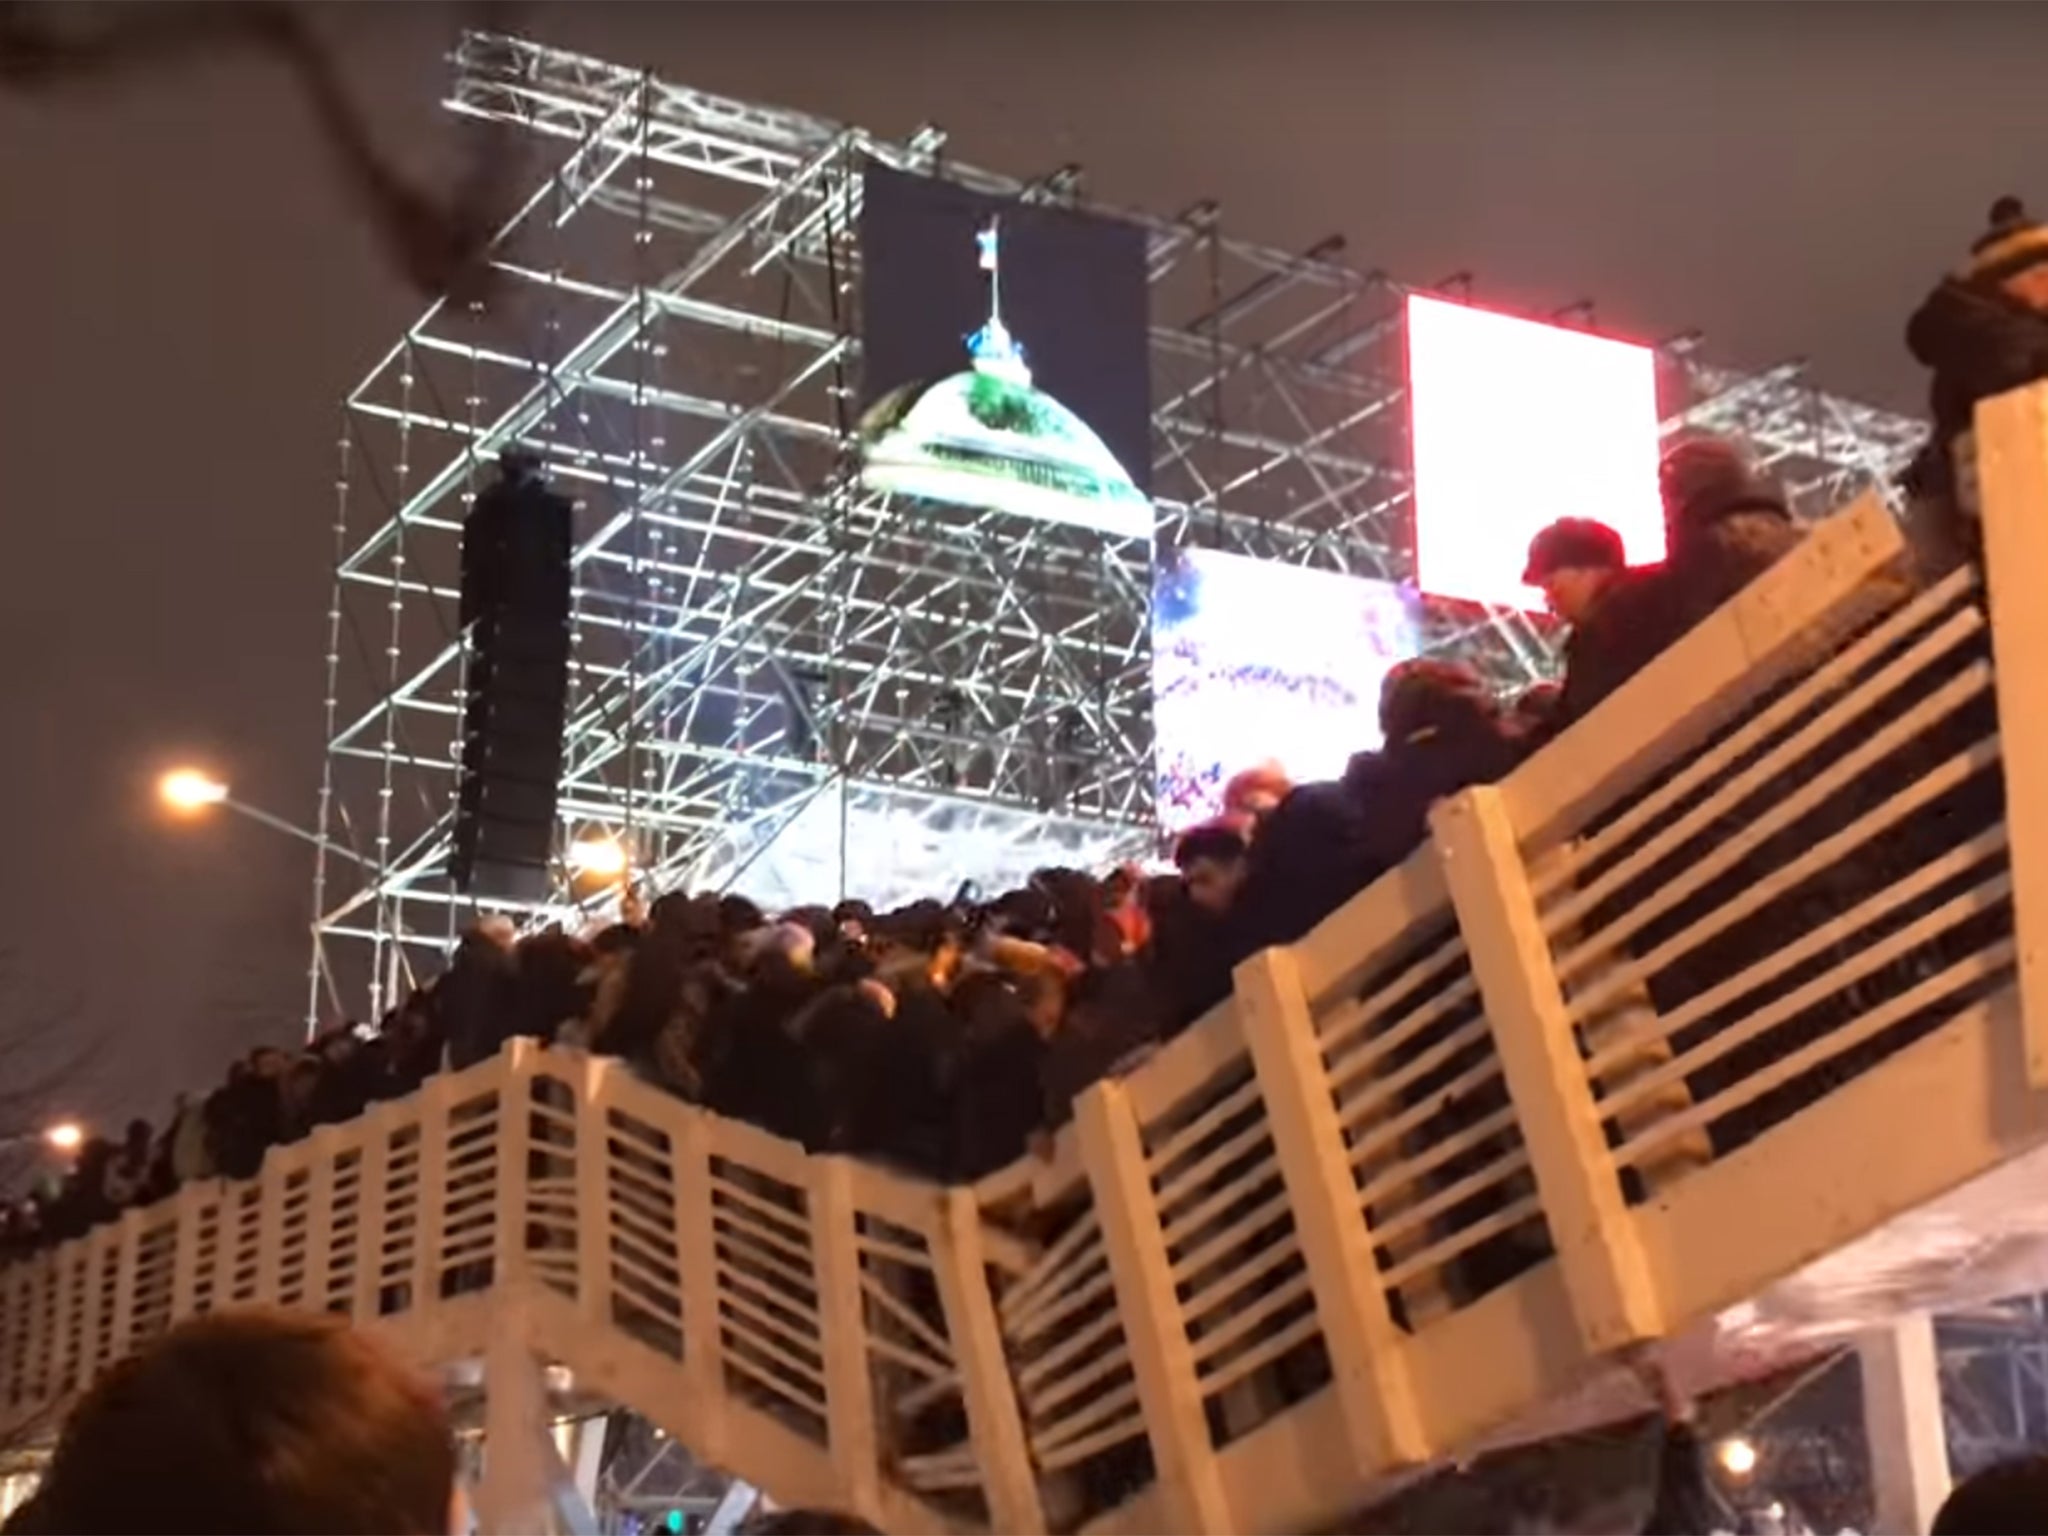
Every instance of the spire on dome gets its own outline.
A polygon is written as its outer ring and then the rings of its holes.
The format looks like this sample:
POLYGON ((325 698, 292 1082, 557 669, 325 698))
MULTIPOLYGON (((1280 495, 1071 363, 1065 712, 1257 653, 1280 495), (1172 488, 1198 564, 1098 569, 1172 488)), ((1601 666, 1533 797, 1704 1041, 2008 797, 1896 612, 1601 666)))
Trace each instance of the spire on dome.
POLYGON ((1000 216, 994 216, 977 234, 978 266, 989 275, 990 312, 986 324, 969 339, 968 349, 976 370, 1028 386, 1031 379, 1022 348, 1003 323, 1000 305, 1000 216))

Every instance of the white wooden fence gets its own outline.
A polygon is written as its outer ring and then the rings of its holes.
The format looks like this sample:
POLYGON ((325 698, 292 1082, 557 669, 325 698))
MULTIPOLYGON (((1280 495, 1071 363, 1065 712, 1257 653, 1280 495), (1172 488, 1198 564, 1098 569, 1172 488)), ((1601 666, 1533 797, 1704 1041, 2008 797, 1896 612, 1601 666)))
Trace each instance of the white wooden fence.
MULTIPOLYGON (((433 1365, 483 1360, 495 1401, 527 1364, 551 1363, 783 1501, 853 1510, 890 1529, 1286 1530, 1338 1516, 1407 1471, 1505 1434, 1566 1427, 1637 1406, 1616 1353, 1648 1344, 1699 1387, 1738 1370, 1717 1332, 1857 1264, 1860 1313, 1949 1301, 1973 1283, 1966 1265, 1915 1266, 1889 1238, 1927 1219, 2027 1226, 2026 1196, 1986 1204, 1971 1181, 2013 1177, 2048 1133, 2048 601, 2048 387, 1993 402, 1980 418, 1989 569, 1909 583, 1899 531, 1875 500, 1850 508, 1510 779, 1439 806, 1429 844, 1303 939, 1242 965, 1233 997, 1130 1077, 1087 1092, 1055 1158, 953 1190, 799 1148, 672 1100, 612 1063, 528 1044, 269 1156, 255 1182, 201 1186, 0 1274, 0 1433, 37 1434, 104 1365, 187 1315, 257 1302, 344 1311, 433 1365)), ((501 1486, 485 1519, 511 1529, 531 1508, 501 1486)), ((527 1433, 511 1407, 487 1421, 492 1440, 527 1433)))

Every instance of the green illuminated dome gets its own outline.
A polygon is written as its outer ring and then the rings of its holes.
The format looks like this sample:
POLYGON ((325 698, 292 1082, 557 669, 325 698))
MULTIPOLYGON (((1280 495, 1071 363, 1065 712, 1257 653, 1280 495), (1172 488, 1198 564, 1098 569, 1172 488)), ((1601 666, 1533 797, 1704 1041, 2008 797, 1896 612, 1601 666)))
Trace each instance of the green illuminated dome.
POLYGON ((877 400, 860 422, 864 482, 874 490, 987 508, 1083 526, 1124 537, 1149 537, 1153 530, 1153 507, 1098 435, 1075 413, 1033 384, 1022 351, 1001 320, 995 225, 981 235, 982 265, 991 275, 990 322, 970 341, 971 369, 939 380, 902 386, 877 400))

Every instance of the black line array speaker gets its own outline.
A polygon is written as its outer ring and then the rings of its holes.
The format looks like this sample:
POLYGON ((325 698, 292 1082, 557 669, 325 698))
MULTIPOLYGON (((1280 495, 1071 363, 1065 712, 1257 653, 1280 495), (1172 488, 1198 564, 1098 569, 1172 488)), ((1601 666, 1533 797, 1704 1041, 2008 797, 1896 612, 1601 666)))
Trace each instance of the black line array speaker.
POLYGON ((452 867, 456 890, 490 899, 539 900, 546 897, 563 753, 569 657, 572 505, 542 480, 537 458, 514 452, 503 456, 500 480, 479 495, 463 526, 461 616, 470 644, 452 867))

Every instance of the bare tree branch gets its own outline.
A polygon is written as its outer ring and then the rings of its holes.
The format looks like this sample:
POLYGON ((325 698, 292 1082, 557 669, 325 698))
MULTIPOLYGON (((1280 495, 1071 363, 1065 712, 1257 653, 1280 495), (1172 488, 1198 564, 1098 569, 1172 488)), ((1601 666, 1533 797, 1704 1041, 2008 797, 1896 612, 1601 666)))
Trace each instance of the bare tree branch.
MULTIPOLYGON (((169 0, 92 12, 99 24, 84 28, 68 24, 74 9, 6 0, 0 4, 0 87, 28 94, 111 80, 239 48, 269 55, 291 70, 312 111, 350 195, 374 226, 389 258, 421 293, 482 301, 489 291, 488 242, 507 214, 520 157, 505 132, 480 130, 470 135, 470 163, 451 198, 439 200, 409 183, 377 149, 369 125, 302 9, 279 0, 169 0)), ((506 26, 511 8, 500 1, 473 7, 479 25, 506 26)))

